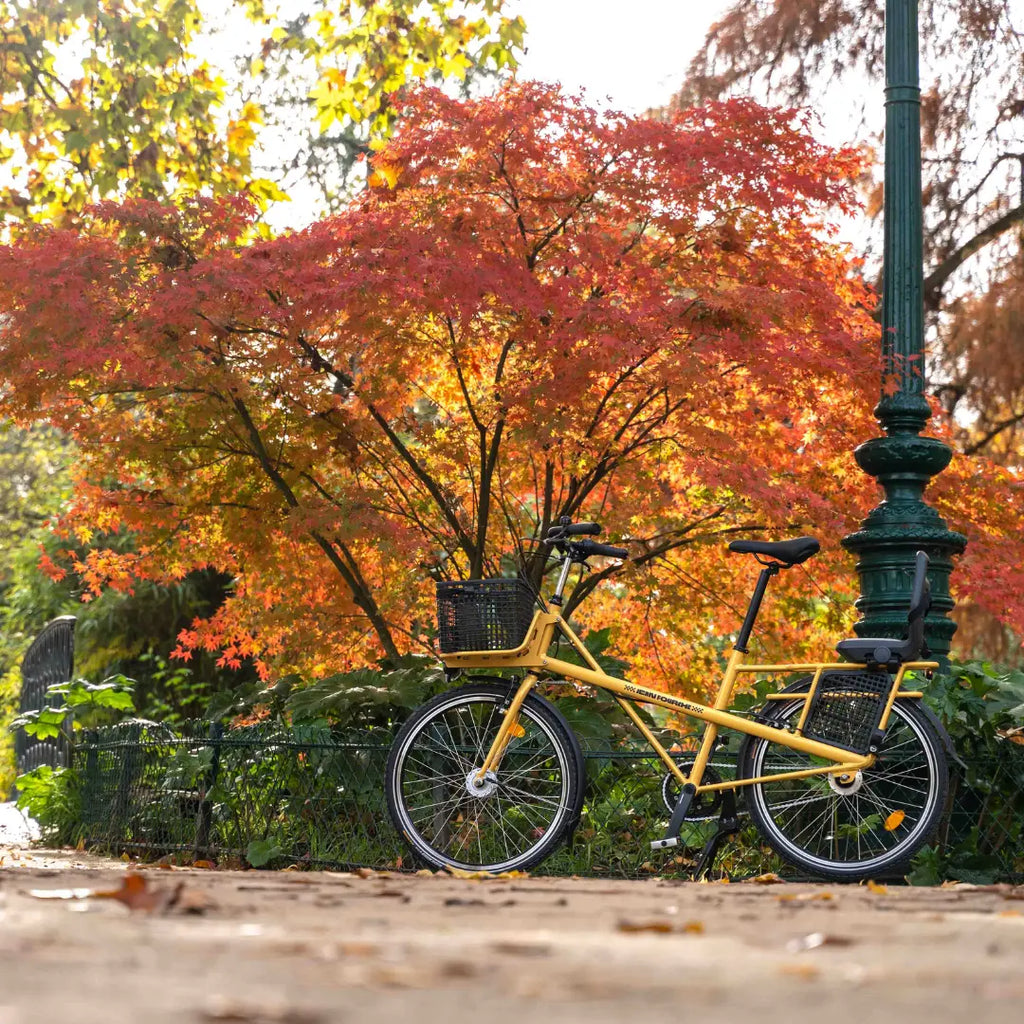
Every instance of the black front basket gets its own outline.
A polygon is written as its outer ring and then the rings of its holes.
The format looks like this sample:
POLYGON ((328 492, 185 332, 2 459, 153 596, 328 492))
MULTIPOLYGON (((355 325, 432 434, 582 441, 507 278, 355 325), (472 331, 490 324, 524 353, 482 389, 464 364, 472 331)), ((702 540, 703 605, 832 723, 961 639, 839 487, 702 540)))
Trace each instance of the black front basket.
POLYGON ((519 579, 497 579, 438 582, 437 587, 437 606, 440 652, 444 654, 474 651, 504 651, 518 648, 524 642, 533 617, 535 596, 525 582, 519 579))

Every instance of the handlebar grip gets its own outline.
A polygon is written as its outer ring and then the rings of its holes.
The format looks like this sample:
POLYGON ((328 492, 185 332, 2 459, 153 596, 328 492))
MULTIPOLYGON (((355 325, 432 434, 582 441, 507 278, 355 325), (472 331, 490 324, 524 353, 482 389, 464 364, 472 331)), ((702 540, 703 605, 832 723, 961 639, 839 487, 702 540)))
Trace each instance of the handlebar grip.
POLYGON ((629 553, 627 549, 617 547, 588 540, 578 542, 577 547, 581 552, 588 556, 592 554, 624 559, 629 557, 629 553))

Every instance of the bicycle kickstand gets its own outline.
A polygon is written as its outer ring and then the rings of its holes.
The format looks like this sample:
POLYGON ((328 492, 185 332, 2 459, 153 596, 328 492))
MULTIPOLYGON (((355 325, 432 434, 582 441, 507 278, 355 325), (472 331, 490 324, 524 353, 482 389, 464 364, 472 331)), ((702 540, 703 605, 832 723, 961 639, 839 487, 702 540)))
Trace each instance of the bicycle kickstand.
POLYGON ((712 868, 722 842, 726 838, 736 834, 739 830, 739 826, 734 795, 731 791, 725 791, 723 795, 723 802, 717 830, 707 841, 692 876, 693 880, 698 881, 708 873, 712 868))

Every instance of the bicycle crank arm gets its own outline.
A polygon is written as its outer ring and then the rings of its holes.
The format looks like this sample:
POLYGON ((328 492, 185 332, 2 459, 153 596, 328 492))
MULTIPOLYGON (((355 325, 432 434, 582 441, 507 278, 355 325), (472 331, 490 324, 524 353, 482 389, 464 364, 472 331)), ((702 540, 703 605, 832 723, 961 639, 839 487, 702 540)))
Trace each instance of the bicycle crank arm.
POLYGON ((679 844, 679 832, 689 810, 691 804, 696 794, 696 787, 691 783, 686 783, 682 789, 663 838, 659 840, 652 841, 650 845, 652 850, 658 850, 672 848, 679 844))

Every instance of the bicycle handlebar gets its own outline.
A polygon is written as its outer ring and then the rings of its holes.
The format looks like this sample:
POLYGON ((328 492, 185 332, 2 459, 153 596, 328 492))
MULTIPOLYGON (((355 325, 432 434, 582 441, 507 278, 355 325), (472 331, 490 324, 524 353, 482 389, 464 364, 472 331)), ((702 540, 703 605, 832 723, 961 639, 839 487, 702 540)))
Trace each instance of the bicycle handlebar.
POLYGON ((601 526, 596 523, 589 522, 582 523, 553 526, 549 531, 545 539, 549 542, 560 540, 570 536, 591 535, 597 536, 601 533, 601 526))

